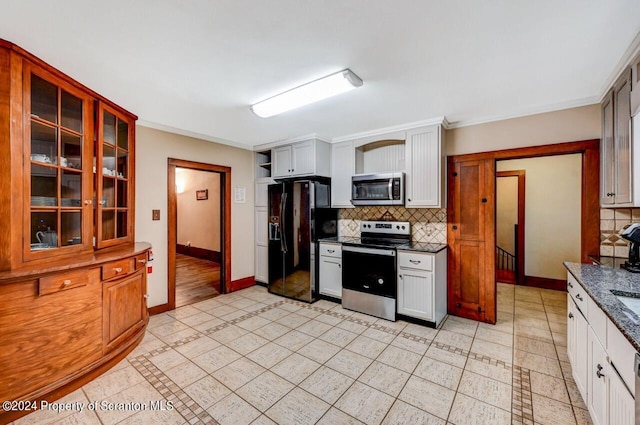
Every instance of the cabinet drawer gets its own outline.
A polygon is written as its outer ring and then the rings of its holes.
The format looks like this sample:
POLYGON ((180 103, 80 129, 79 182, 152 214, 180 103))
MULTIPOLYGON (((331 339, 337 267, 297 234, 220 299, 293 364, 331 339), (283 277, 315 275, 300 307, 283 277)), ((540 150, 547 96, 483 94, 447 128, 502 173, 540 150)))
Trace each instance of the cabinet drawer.
POLYGON ((575 302, 577 306, 586 318, 588 318, 588 306, 587 301, 589 297, 584 289, 570 273, 568 275, 567 286, 568 292, 575 302))
POLYGON ((131 258, 122 260, 116 261, 105 264, 102 267, 102 280, 107 280, 111 279, 115 277, 120 277, 125 276, 133 272, 135 269, 133 265, 133 259, 131 258))
POLYGON ((606 332, 607 324, 606 326, 607 319, 605 314, 597 305, 592 298, 587 296, 588 314, 587 320, 589 324, 592 328, 596 336, 603 347, 607 350, 607 345, 606 332))
POLYGON ((135 262, 134 266, 135 270, 139 270, 141 268, 145 267, 147 262, 147 253, 137 255, 134 260, 135 262))
POLYGON ((428 254, 404 251, 400 251, 398 254, 398 267, 406 268, 410 268, 429 271, 433 270, 433 256, 428 254))
POLYGON ((341 245, 337 244, 327 244, 321 243, 320 245, 319 252, 321 256, 325 256, 332 257, 341 258, 341 245))
POLYGON ((40 296, 88 285, 89 279, 86 270, 81 271, 76 271, 54 275, 40 278, 39 281, 39 294, 40 296))
POLYGON ((607 327, 607 351, 609 355, 609 359, 616 369, 622 378, 624 382, 633 395, 635 393, 635 383, 634 364, 636 351, 631 344, 615 325, 608 319, 606 319, 607 327))

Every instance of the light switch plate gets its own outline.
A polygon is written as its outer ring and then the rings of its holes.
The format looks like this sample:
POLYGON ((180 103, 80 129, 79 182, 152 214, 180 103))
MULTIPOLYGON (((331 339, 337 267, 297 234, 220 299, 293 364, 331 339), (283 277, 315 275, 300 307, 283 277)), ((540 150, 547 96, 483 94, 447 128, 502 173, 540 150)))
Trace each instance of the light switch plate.
POLYGON ((160 220, 160 211, 159 209, 156 209, 152 210, 152 220, 160 220))

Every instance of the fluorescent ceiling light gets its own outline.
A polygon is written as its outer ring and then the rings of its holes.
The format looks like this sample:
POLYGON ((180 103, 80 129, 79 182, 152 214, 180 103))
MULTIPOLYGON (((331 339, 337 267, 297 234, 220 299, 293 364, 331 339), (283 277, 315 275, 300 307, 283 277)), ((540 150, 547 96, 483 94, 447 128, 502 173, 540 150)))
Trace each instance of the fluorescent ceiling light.
POLYGON ((252 111, 257 115, 264 118, 268 117, 334 96, 361 86, 364 82, 348 68, 330 75, 290 90, 255 104, 251 106, 252 111))

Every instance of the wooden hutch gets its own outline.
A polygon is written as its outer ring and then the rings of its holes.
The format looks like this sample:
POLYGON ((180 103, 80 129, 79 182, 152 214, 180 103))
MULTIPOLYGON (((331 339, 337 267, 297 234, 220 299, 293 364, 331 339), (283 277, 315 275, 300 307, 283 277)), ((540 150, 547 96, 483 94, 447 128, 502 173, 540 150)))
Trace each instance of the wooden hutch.
MULTIPOLYGON (((148 320, 146 301, 146 265, 150 244, 134 242, 135 116, 11 43, 0 39, 0 195, 0 400, 52 400, 72 391, 107 370, 127 355, 142 340, 148 320)), ((0 410, 0 424, 30 412, 0 410)))

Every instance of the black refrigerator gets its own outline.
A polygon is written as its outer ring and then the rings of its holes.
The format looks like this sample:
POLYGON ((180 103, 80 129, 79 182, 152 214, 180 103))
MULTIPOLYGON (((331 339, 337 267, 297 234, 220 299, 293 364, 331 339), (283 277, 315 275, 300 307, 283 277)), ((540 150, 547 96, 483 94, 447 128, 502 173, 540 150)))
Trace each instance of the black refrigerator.
POLYGON ((268 215, 269 225, 269 292, 307 302, 316 301, 318 293, 317 268, 318 239, 337 236, 337 209, 330 208, 330 185, 328 180, 303 179, 305 180, 287 180, 268 186, 269 202, 269 211, 268 215))

